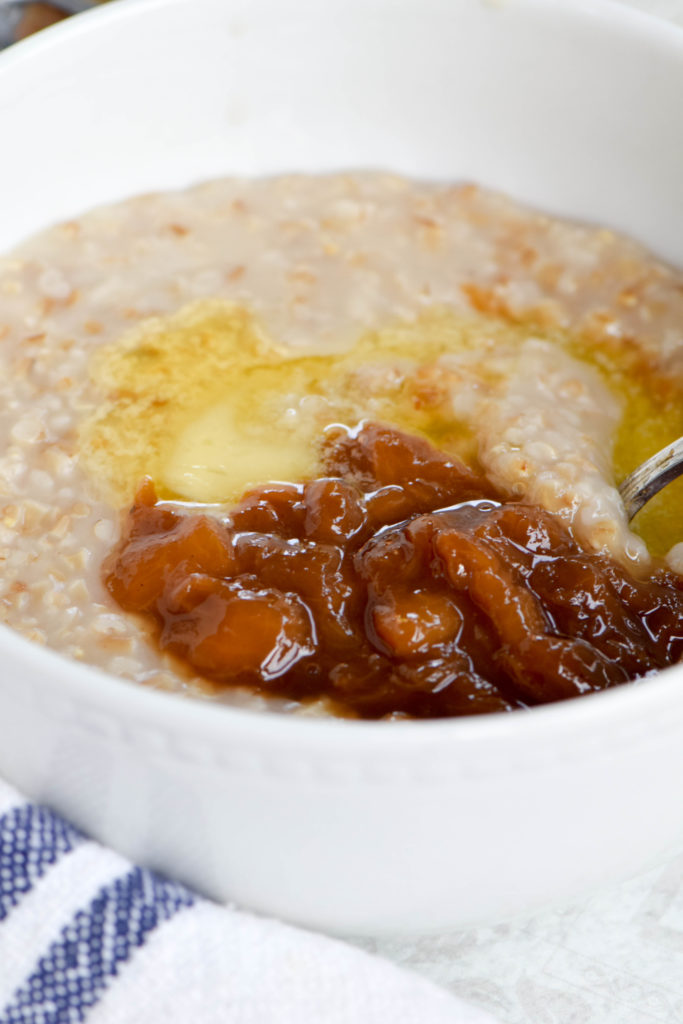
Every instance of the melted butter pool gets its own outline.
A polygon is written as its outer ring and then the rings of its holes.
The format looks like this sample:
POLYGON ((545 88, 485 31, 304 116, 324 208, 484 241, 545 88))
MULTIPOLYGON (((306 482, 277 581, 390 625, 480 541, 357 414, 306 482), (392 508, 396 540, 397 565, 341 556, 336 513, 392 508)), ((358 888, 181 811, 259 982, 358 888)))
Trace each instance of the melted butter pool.
MULTIPOLYGON (((683 433, 683 388, 644 364, 641 356, 627 348, 597 350, 587 340, 486 316, 464 317, 445 310, 431 311, 414 320, 364 334, 351 349, 323 353, 298 353, 274 343, 246 309, 220 300, 205 300, 166 318, 148 321, 118 342, 101 350, 93 359, 92 372, 104 395, 102 407, 82 430, 81 451, 86 468, 115 503, 128 504, 142 476, 152 476, 161 497, 208 503, 236 501, 247 488, 273 480, 304 480, 317 474, 321 439, 329 425, 374 418, 423 436, 476 467, 476 443, 469 427, 453 413, 452 392, 443 380, 436 361, 451 353, 490 353, 491 359, 478 355, 482 387, 488 374, 496 374, 496 352, 513 350, 533 333, 552 340, 583 363, 597 368, 624 408, 614 443, 613 466, 617 482, 656 450, 683 433)), ((668 488, 639 515, 633 524, 654 554, 660 555, 682 538, 683 481, 668 488)))
MULTIPOLYGON (((476 347, 481 331, 448 313, 432 314, 416 322, 364 335, 350 351, 299 355, 270 341, 245 309, 216 301, 197 304, 168 319, 149 321, 131 335, 99 352, 92 363, 92 374, 106 395, 103 407, 85 427, 81 440, 82 456, 88 468, 121 503, 129 500, 142 476, 152 475, 161 496, 201 502, 234 501, 249 487, 271 480, 302 480, 316 473, 320 440, 329 425, 341 422, 353 424, 364 418, 377 418, 421 435, 471 461, 477 457, 470 432, 453 417, 448 396, 425 369, 444 353, 476 347)), ((496 333, 515 334, 516 328, 496 324, 496 333)))
MULTIPOLYGON (((612 458, 615 479, 618 484, 644 461, 683 434, 683 383, 658 371, 643 359, 642 354, 633 346, 600 349, 578 338, 570 343, 571 349, 577 356, 598 367, 612 391, 620 397, 623 407, 622 417, 615 437, 612 458)), ((683 541, 683 478, 679 478, 654 497, 638 514, 632 522, 632 530, 644 538, 652 555, 662 557, 676 543, 683 541)))

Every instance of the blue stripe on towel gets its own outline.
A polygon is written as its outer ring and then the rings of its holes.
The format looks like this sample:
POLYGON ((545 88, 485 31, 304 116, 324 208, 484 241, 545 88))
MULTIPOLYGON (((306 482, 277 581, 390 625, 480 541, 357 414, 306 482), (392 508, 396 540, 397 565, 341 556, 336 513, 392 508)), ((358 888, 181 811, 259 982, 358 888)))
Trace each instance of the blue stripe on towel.
POLYGON ((128 873, 102 888, 86 909, 78 911, 70 923, 66 926, 0 1016, 0 1024, 72 1024, 85 1020, 88 1009, 98 1001, 111 978, 116 976, 120 967, 146 940, 149 933, 159 924, 194 902, 193 894, 183 886, 136 867, 128 873))
POLYGON ((0 922, 4 919, 45 872, 65 854, 86 840, 76 829, 48 810, 38 805, 26 804, 12 809, 0 817, 0 922))

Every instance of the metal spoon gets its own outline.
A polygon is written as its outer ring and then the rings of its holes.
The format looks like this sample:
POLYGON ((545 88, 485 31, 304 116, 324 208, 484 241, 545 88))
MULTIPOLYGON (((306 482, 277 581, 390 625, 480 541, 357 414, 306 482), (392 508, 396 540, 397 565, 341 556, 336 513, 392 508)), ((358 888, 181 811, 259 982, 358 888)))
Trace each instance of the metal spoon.
POLYGON ((664 487, 683 473, 683 436, 661 450, 634 470, 619 486, 619 492, 622 498, 629 522, 649 500, 664 487))

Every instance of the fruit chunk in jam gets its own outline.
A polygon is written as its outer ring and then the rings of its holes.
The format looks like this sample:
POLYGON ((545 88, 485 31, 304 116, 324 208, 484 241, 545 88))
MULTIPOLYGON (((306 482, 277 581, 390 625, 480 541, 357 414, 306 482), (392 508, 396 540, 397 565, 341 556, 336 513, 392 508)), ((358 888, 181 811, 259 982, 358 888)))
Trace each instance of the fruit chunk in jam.
POLYGON ((608 558, 582 549, 563 522, 541 508, 504 502, 487 481, 418 438, 378 424, 368 424, 353 433, 340 429, 328 439, 324 454, 326 476, 301 485, 267 485, 249 493, 222 519, 158 504, 150 481, 140 488, 122 540, 105 570, 105 583, 123 609, 152 615, 159 627, 159 644, 211 681, 304 701, 326 698, 338 713, 368 718, 398 715, 437 717, 505 710, 568 698, 626 682, 678 661, 683 655, 683 580, 660 570, 645 581, 637 580, 608 558))

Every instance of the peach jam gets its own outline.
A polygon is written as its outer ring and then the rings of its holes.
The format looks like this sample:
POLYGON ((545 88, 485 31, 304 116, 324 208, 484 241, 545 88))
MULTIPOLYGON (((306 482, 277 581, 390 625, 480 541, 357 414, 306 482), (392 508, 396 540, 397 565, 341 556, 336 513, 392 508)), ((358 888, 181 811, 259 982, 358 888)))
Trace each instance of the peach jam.
POLYGON ((160 646, 218 687, 240 686, 306 703, 323 699, 335 713, 360 718, 453 716, 514 709, 573 697, 636 679, 678 661, 683 654, 683 578, 658 568, 640 581, 606 555, 587 551, 558 517, 537 506, 506 501, 483 476, 419 438, 373 422, 351 431, 341 427, 327 436, 323 451, 324 475, 302 484, 269 484, 249 492, 231 511, 221 515, 197 514, 174 503, 158 502, 150 479, 140 487, 121 542, 105 569, 106 586, 122 608, 154 619, 160 646))

